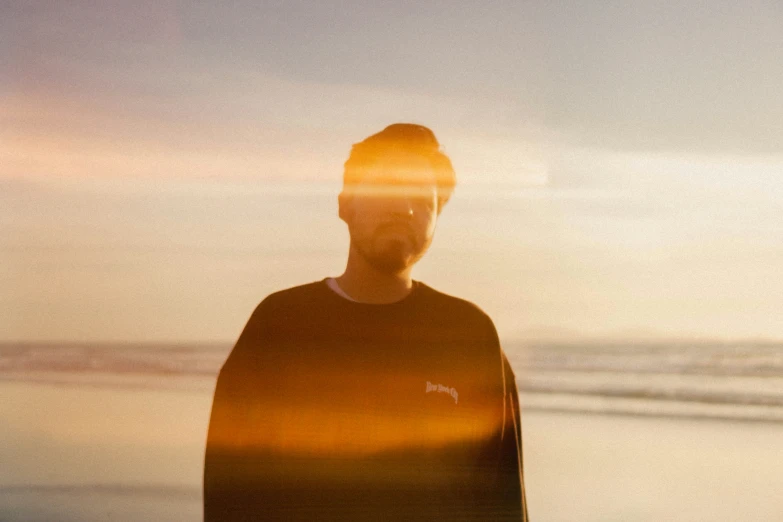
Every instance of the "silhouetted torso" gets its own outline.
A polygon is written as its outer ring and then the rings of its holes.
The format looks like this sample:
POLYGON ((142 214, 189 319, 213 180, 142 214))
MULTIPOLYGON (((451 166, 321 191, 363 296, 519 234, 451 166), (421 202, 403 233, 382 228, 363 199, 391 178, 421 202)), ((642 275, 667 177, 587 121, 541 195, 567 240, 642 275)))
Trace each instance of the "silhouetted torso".
POLYGON ((490 319, 473 304, 440 293, 419 282, 404 300, 383 306, 357 303, 341 298, 322 281, 272 294, 258 306, 221 371, 216 388, 206 452, 204 484, 205 522, 251 520, 435 520, 522 520, 524 496, 521 480, 516 388, 490 319))

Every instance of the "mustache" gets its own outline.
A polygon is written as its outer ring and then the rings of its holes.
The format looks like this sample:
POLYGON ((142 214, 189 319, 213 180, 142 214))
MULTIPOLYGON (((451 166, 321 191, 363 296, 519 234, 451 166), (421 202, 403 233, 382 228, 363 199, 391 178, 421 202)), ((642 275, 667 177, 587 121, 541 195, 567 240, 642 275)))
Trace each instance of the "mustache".
POLYGON ((413 236, 413 230, 409 223, 402 221, 387 221, 378 226, 375 231, 380 232, 389 229, 403 229, 409 236, 413 236))

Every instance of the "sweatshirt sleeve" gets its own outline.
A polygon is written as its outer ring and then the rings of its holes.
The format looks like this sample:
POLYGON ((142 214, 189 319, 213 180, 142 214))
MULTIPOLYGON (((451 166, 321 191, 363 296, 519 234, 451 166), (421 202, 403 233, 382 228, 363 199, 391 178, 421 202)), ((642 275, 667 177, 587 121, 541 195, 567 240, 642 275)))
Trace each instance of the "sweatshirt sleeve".
POLYGON ((504 512, 504 520, 529 521, 527 510, 524 482, 520 410, 517 385, 513 371, 506 355, 502 353, 505 388, 505 401, 504 424, 501 443, 501 453, 499 467, 499 486, 504 512))
POLYGON ((252 445, 252 430, 257 429, 258 413, 253 400, 253 387, 257 381, 257 359, 254 355, 261 347, 261 315, 259 306, 252 315, 219 373, 215 389, 206 443, 203 483, 203 504, 204 522, 250 520, 252 513, 246 508, 252 480, 252 456, 247 451, 252 445))

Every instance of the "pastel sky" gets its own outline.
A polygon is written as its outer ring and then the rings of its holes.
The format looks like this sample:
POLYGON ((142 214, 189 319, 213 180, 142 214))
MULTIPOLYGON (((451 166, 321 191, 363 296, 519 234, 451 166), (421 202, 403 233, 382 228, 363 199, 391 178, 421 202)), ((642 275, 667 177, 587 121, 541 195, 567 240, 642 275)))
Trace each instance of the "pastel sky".
POLYGON ((352 144, 396 121, 412 121, 432 127, 456 167, 459 186, 440 219, 434 245, 413 275, 442 291, 473 300, 493 317, 502 338, 580 336, 783 338, 783 220, 783 4, 777 1, 737 2, 297 2, 74 1, 0 3, 0 320, 0 340, 115 341, 234 341, 256 303, 273 290, 341 273, 349 239, 335 209, 342 167, 352 144))

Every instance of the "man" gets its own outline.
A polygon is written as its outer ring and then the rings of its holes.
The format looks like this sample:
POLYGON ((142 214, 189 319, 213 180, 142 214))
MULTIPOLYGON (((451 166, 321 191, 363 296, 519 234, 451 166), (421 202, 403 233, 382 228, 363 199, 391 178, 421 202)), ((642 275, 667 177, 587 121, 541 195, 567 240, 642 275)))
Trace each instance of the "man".
POLYGON ((424 255, 433 238, 436 222, 456 183, 453 168, 429 128, 411 124, 395 124, 355 145, 345 165, 343 190, 339 196, 339 216, 348 226, 351 241, 344 274, 268 295, 255 310, 218 376, 207 441, 204 482, 204 522, 260 520, 527 520, 523 481, 519 405, 513 372, 500 347, 493 321, 474 304, 441 293, 411 278, 412 266, 424 255))

